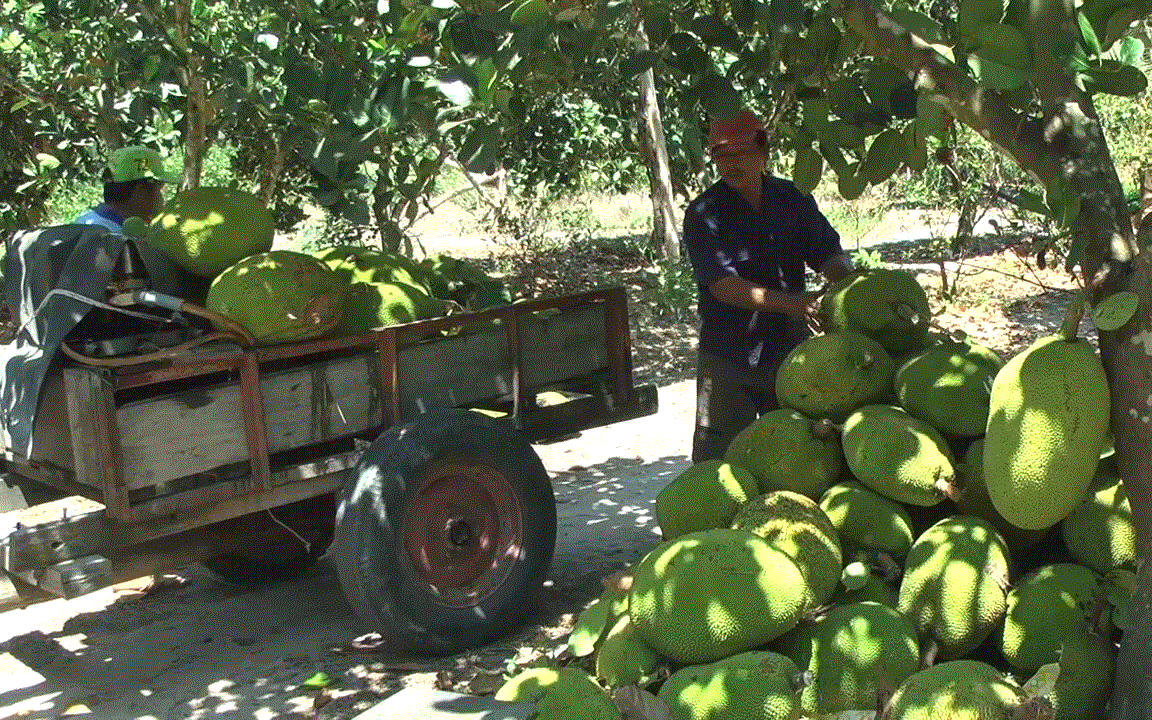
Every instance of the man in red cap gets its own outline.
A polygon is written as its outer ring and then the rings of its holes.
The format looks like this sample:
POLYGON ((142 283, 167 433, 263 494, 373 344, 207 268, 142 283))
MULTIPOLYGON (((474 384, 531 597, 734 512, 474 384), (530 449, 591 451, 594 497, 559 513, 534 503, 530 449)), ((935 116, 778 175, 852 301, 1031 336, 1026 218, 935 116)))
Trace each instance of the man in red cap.
POLYGON ((852 272, 851 262, 840 246, 840 237, 817 207, 812 196, 797 189, 791 182, 765 173, 766 134, 754 113, 744 109, 729 117, 712 119, 707 146, 721 178, 688 205, 685 213, 682 237, 698 287, 701 322, 698 349, 696 426, 693 438, 692 462, 723 457, 731 440, 760 415, 778 407, 775 391, 775 373, 785 356, 806 337, 818 322, 819 293, 806 290, 805 265, 832 282, 852 272))

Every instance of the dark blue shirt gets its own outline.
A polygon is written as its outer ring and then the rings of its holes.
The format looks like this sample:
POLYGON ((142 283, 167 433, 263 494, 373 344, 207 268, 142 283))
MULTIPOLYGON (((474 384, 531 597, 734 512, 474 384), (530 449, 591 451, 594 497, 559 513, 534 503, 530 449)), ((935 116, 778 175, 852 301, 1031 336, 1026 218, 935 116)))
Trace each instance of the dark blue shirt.
POLYGON ((698 286, 701 323, 699 342, 700 350, 752 368, 777 362, 809 334, 804 322, 781 313, 750 311, 719 302, 708 288, 712 283, 726 275, 736 275, 773 290, 797 293, 806 290, 805 265, 816 271, 830 258, 842 252, 839 236, 818 208, 812 196, 797 189, 790 181, 765 175, 763 180, 762 213, 756 213, 741 195, 720 179, 686 208, 682 239, 698 286))

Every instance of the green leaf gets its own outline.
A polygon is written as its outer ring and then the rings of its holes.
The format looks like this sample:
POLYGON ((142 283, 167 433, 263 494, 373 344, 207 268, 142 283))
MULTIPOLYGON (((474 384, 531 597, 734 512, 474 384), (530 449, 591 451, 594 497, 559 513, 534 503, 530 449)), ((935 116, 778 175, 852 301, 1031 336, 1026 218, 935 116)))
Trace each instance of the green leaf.
POLYGON ((465 140, 460 149, 457 158, 461 165, 471 172, 482 172, 484 167, 490 162, 498 157, 502 138, 501 126, 495 122, 475 127, 465 140))
POLYGON ((826 131, 820 136, 836 147, 852 149, 863 146, 865 139, 863 130, 842 120, 833 120, 828 123, 826 131))
POLYGON ((1005 11, 1005 0, 960 0, 957 18, 957 29, 960 35, 957 43, 958 49, 971 47, 970 43, 976 39, 981 26, 987 23, 999 23, 1004 19, 1005 11))
POLYGON ((805 13, 805 6, 803 0, 770 0, 769 4, 771 21, 774 32, 781 34, 798 34, 802 32, 805 13))
POLYGON ((1081 36, 1084 41, 1087 51, 1093 56, 1099 56, 1102 51, 1101 44, 1096 32, 1087 16, 1082 10, 1077 13, 1077 21, 1080 28, 1081 36))
POLYGON ((888 13, 893 20, 913 34, 932 44, 945 43, 946 39, 942 25, 928 16, 906 8, 893 8, 888 13))
POLYGON ((820 136, 829 124, 830 107, 827 98, 814 98, 803 101, 802 118, 802 126, 820 136))
POLYGON ((1089 80, 1085 87, 1088 92, 1103 93, 1127 97, 1139 95, 1147 88, 1148 82, 1146 75, 1136 67, 1106 59, 1101 61, 1101 66, 1090 70, 1085 73, 1089 80))
POLYGON ((742 101, 740 96, 727 78, 713 72, 705 75, 697 87, 701 103, 710 117, 727 117, 736 113, 742 107, 742 101))
POLYGON ((664 45, 675 30, 666 8, 654 7, 648 9, 645 14, 645 28, 648 38, 650 47, 656 48, 664 45))
POLYGON ((649 50, 636 53, 620 62, 619 67, 619 72, 622 78, 632 78, 652 68, 661 59, 661 53, 649 50))
POLYGON ((1082 258, 1086 247, 1087 239, 1087 234, 1084 232, 1074 232, 1072 238, 1072 242, 1067 256, 1065 260, 1065 271, 1071 274, 1082 258))
POLYGON ((858 198, 867 186, 867 179, 857 173, 847 171, 838 175, 838 190, 843 198, 850 201, 858 198))
POLYGON ((1081 206, 1081 196, 1073 190, 1067 181, 1062 177, 1058 177, 1048 184, 1045 190, 1045 203, 1049 211, 1049 215, 1061 229, 1072 230, 1080 212, 1081 206))
POLYGON ((1109 296, 1092 308, 1092 314, 1093 322, 1100 331, 1114 331, 1124 326, 1134 316, 1139 304, 1139 297, 1136 293, 1128 291, 1122 291, 1109 296))
POLYGON ((968 64, 980 86, 996 90, 1013 90, 1029 83, 1031 79, 1031 73, 1027 71, 1001 63, 988 56, 986 50, 982 49, 967 57, 968 64))
POLYGON ((451 102, 460 107, 467 106, 471 104, 475 95, 474 83, 476 78, 470 71, 466 70, 466 66, 462 66, 442 74, 438 82, 437 86, 441 94, 451 102))
POLYGON ((720 17, 713 15, 702 15, 694 18, 691 23, 690 28, 707 46, 718 46, 735 49, 739 48, 740 40, 738 33, 724 22, 720 17))
POLYGON ((1145 47, 1143 42, 1137 38, 1129 36, 1124 38, 1117 44, 1111 47, 1105 54, 1105 60, 1110 59, 1126 65, 1133 65, 1139 67, 1142 60, 1145 47))
POLYGON ((824 61, 830 58, 837 52, 842 35, 832 18, 827 12, 821 12, 816 14, 808 30, 807 37, 808 43, 813 52, 824 61))
POLYGON ((923 172, 927 166, 927 146, 918 135, 917 123, 908 123, 902 132, 903 138, 905 142, 906 162, 907 167, 913 172, 923 172))
POLYGON ((871 183, 877 185, 885 181, 892 176, 904 161, 905 145, 898 131, 890 129, 882 132, 874 138, 861 165, 860 172, 871 183))
POLYGON ((316 673, 302 682, 303 687, 316 688, 323 688, 328 686, 332 683, 332 679, 325 673, 321 671, 316 673))
POLYGON ((1051 217, 1051 212, 1040 195, 1031 191, 1025 189, 1020 191, 1014 201, 1014 204, 1023 209, 1028 210, 1046 217, 1051 217))
POLYGON ((988 58, 1004 65, 1026 71, 1030 70, 1032 66, 1031 53, 1026 38, 1020 30, 1012 25, 1001 23, 987 23, 979 27, 977 38, 981 49, 988 58))
POLYGON ((809 144, 798 149, 795 157, 792 178, 794 184, 801 192, 810 193, 817 187, 823 172, 823 158, 809 144))
POLYGON ((917 105, 917 116, 916 123, 919 142, 925 142, 928 137, 935 137, 941 140, 947 140, 947 129, 945 120, 947 111, 941 104, 927 98, 922 98, 917 105))
POLYGON ((521 26, 533 24, 549 16, 549 8, 546 0, 524 0, 517 5, 510 18, 513 25, 521 26))

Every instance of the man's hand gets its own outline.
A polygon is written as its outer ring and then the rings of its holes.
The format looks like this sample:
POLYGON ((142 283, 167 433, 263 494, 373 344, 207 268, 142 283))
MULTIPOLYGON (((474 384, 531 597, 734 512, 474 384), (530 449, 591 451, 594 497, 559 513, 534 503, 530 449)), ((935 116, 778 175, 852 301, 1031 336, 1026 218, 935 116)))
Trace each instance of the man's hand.
POLYGON ((820 301, 823 293, 819 291, 810 291, 802 293, 788 293, 788 302, 784 312, 797 319, 803 320, 813 332, 818 333, 823 332, 823 320, 820 314, 820 301))

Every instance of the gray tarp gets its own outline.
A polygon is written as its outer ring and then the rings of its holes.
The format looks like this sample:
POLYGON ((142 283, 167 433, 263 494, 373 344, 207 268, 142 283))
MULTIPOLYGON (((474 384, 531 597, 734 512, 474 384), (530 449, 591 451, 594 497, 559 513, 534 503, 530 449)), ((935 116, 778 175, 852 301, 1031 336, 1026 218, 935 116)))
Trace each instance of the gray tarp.
MULTIPOLYGON (((3 445, 18 455, 30 457, 32 452, 33 426, 43 380, 57 354, 60 343, 93 307, 89 303, 59 294, 48 297, 52 290, 60 288, 103 303, 106 298, 106 290, 125 242, 131 239, 96 225, 62 225, 17 232, 9 241, 4 261, 5 293, 12 321, 20 331, 11 343, 0 347, 0 391, 3 395, 2 418, 3 445)), ((174 263, 144 242, 134 242, 144 263, 153 290, 177 296, 181 294, 181 271, 174 263)))

